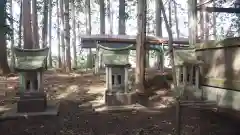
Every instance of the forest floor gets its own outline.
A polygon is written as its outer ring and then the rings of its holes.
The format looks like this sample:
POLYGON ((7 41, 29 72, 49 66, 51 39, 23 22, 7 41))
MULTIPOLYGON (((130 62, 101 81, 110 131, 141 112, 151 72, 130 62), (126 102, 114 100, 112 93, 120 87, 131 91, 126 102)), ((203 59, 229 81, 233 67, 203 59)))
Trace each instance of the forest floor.
MULTIPOLYGON (((104 84, 105 83, 103 78, 94 76, 90 73, 83 73, 79 74, 75 73, 71 74, 66 74, 49 71, 45 74, 44 81, 45 90, 49 93, 49 98, 57 100, 61 103, 59 110, 59 116, 42 116, 25 119, 21 118, 17 119, 0 121, 0 134, 3 135, 144 135, 148 134, 155 135, 174 135, 175 131, 175 109, 171 92, 165 88, 156 88, 162 95, 157 100, 151 101, 163 107, 154 113, 144 111, 137 111, 135 110, 110 113, 91 111, 86 111, 87 110, 92 110, 87 107, 85 111, 81 106, 81 105, 90 103, 99 105, 103 104, 104 84)), ((183 135, 236 135, 240 134, 239 122, 235 120, 218 115, 210 111, 201 111, 189 108, 184 108, 182 114, 183 114, 182 121, 183 135)), ((7 79, 9 80, 7 85, 3 85, 12 91, 19 86, 17 86, 17 77, 12 77, 7 79)), ((150 82, 148 86, 159 85, 159 78, 155 78, 150 82)), ((7 102, 3 102, 2 104, 7 104, 7 102)))

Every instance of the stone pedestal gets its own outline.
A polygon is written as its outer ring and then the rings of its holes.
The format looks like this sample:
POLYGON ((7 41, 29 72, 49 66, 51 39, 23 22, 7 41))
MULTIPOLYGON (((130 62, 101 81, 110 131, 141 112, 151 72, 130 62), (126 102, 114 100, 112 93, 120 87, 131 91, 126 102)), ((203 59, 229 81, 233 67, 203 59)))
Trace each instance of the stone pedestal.
POLYGON ((112 92, 108 90, 106 90, 105 95, 105 101, 106 105, 111 106, 126 105, 128 105, 135 104, 137 100, 137 97, 135 92, 112 92))
POLYGON ((22 113, 27 112, 25 113, 30 112, 44 112, 46 109, 47 105, 46 94, 42 92, 30 92, 28 93, 21 93, 19 96, 20 98, 18 102, 17 103, 17 112, 21 112, 22 113))

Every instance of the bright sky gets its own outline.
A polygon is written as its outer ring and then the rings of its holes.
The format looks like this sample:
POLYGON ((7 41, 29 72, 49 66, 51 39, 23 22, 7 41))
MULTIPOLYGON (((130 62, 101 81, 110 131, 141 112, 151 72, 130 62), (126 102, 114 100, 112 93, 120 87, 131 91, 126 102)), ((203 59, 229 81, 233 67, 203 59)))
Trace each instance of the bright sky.
MULTIPOLYGON (((187 9, 187 0, 181 0, 177 1, 181 8, 185 9, 187 10, 183 11, 178 8, 178 14, 180 34, 181 37, 187 37, 188 33, 187 22, 188 18, 187 9)), ((126 31, 127 35, 136 35, 137 29, 136 30, 137 22, 136 18, 137 12, 136 7, 126 7, 126 10, 131 10, 130 14, 132 18, 127 20, 126 23, 126 31)), ((99 7, 96 3, 91 5, 92 11, 92 34, 99 34, 100 29, 99 18, 99 7)), ((56 23, 56 7, 54 7, 53 10, 52 25, 53 23, 52 34, 52 53, 53 55, 57 55, 57 45, 58 43, 56 39, 57 34, 55 29, 54 26, 56 23)), ((113 33, 116 34, 118 33, 118 1, 114 0, 112 5, 114 14, 113 17, 113 33)), ((13 2, 13 12, 14 12, 13 16, 18 22, 19 18, 20 8, 18 4, 14 1, 13 2)), ((152 0, 148 3, 149 9, 154 11, 155 10, 155 2, 152 0)), ((39 28, 40 38, 41 36, 41 26, 42 14, 40 15, 39 13, 38 18, 40 29, 39 28)), ((163 36, 167 38, 167 31, 166 31, 164 23, 163 24, 163 36)), ((106 16, 106 33, 109 33, 109 26, 108 21, 106 16)), ((84 14, 82 14, 78 17, 82 19, 76 19, 84 23, 84 19, 81 18, 85 18, 84 14)), ((82 33, 76 33, 83 35, 85 32, 85 26, 80 26, 81 28, 82 33)), ((225 21, 224 29, 227 29, 231 23, 227 23, 227 21, 225 21)), ((173 24, 173 32, 174 36, 176 36, 175 31, 175 24, 173 24)), ((155 25, 150 25, 150 29, 154 30, 155 25)), ((16 23, 14 25, 15 29, 19 29, 16 23)), ((224 22, 221 20, 217 19, 217 22, 224 22)), ((15 42, 17 40, 16 36, 15 38, 15 42)), ((167 15, 168 17, 168 13, 167 11, 167 15)), ((77 44, 79 45, 78 41, 77 44)), ((155 14, 154 12, 152 13, 155 14)), ((71 21, 70 24, 71 26, 71 21)), ((16 35, 16 30, 15 33, 16 35)))

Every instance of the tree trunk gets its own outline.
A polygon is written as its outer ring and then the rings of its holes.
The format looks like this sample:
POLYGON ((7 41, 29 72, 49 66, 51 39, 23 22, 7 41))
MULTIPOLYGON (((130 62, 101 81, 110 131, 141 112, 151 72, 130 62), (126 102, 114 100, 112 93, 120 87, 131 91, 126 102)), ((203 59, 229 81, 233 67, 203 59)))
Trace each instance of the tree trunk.
MULTIPOLYGON (((85 0, 85 10, 86 24, 86 31, 87 35, 91 35, 91 30, 92 32, 91 25, 91 1, 89 0, 85 0)), ((87 69, 88 67, 89 66, 92 68, 92 51, 90 47, 89 52, 89 53, 87 57, 87 63, 90 64, 91 64, 91 65, 87 65, 87 69)), ((94 72, 96 73, 95 69, 94 72)), ((98 48, 99 47, 95 48, 98 49, 98 48)))
POLYGON ((47 42, 48 28, 47 30, 48 26, 48 6, 49 0, 44 0, 44 4, 43 17, 43 21, 42 36, 42 48, 46 47, 47 46, 47 42))
MULTIPOLYGON (((168 43, 169 49, 171 60, 172 69, 173 79, 174 89, 176 86, 176 71, 175 73, 176 69, 175 71, 174 60, 173 45, 173 38, 172 31, 167 18, 164 6, 160 6, 162 7, 160 8, 162 12, 163 16, 163 17, 165 24, 168 34, 169 39, 168 43)), ((159 0, 161 5, 163 5, 163 4, 162 0, 159 0)))
POLYGON ((136 42, 136 62, 135 77, 136 91, 139 93, 144 94, 145 92, 145 85, 144 87, 145 79, 145 58, 146 52, 145 48, 146 34, 146 10, 147 6, 146 4, 146 0, 138 0, 138 32, 136 42))
MULTIPOLYGON (((217 16, 216 18, 216 12, 211 13, 213 14, 213 26, 212 24, 213 28, 213 36, 216 41, 217 38, 217 33, 216 24, 216 20, 217 16)), ((213 0, 213 7, 217 6, 216 5, 216 4, 215 0, 213 0)))
POLYGON ((126 28, 125 23, 125 0, 119 0, 119 30, 118 28, 119 32, 118 30, 119 35, 125 35, 125 26, 126 28))
POLYGON ((61 26, 61 39, 62 53, 62 70, 65 71, 66 69, 66 62, 65 53, 65 49, 64 34, 64 9, 63 8, 64 4, 64 0, 60 0, 60 10, 61 18, 60 16, 61 26))
POLYGON ((109 28, 110 26, 109 31, 110 32, 108 33, 113 34, 113 22, 112 13, 113 15, 112 11, 111 0, 107 0, 107 6, 108 18, 109 28))
POLYGON ((14 24, 13 19, 13 6, 12 8, 13 4, 12 6, 12 0, 10 0, 9 4, 10 2, 10 8, 9 6, 10 10, 10 18, 11 16, 10 26, 12 30, 11 37, 11 65, 10 65, 12 72, 15 65, 15 60, 13 48, 14 48, 14 26, 13 22, 14 24))
POLYGON ((104 0, 100 0, 100 5, 99 3, 100 7, 100 34, 105 34, 105 5, 104 0))
POLYGON ((71 1, 71 5, 72 9, 71 7, 72 11, 72 26, 73 36, 72 41, 73 55, 73 67, 76 68, 77 66, 77 62, 76 47, 76 25, 75 10, 75 0, 73 0, 71 1))
POLYGON ((59 0, 56 0, 57 14, 57 38, 58 52, 58 68, 61 68, 62 67, 61 54, 61 50, 60 35, 60 19, 59 21, 60 13, 59 0))
POLYGON ((188 15, 189 21, 188 19, 189 29, 189 43, 190 47, 194 47, 196 45, 197 31, 197 12, 195 7, 197 3, 197 0, 188 0, 188 6, 189 10, 188 15))
POLYGON ((22 11, 23 15, 22 17, 23 21, 23 30, 24 44, 24 48, 27 49, 32 49, 33 47, 32 35, 31 20, 31 11, 30 9, 31 5, 30 7, 31 3, 30 5, 31 0, 24 0, 22 1, 23 7, 23 13, 22 11))
POLYGON ((19 21, 19 25, 18 30, 19 28, 18 35, 19 38, 18 41, 19 39, 18 43, 18 47, 21 48, 22 46, 22 21, 23 23, 22 16, 22 9, 23 11, 22 6, 22 2, 20 2, 20 10, 19 21))
POLYGON ((86 31, 87 35, 91 35, 91 9, 90 0, 85 0, 85 15, 86 19, 85 17, 86 21, 86 31))
POLYGON ((49 45, 49 50, 48 61, 49 67, 53 67, 52 64, 52 51, 51 53, 52 47, 52 0, 49 0, 49 24, 48 22, 49 25, 48 26, 49 30, 48 28, 49 33, 48 37, 49 45))
POLYGON ((169 14, 168 12, 169 17, 167 18, 170 20, 168 20, 170 28, 172 28, 172 10, 171 12, 172 8, 172 4, 171 6, 172 2, 173 1, 169 0, 168 3, 168 10, 169 14))
POLYGON ((178 13, 176 3, 176 1, 173 1, 174 7, 175 23, 176 23, 176 31, 177 39, 181 38, 180 37, 179 32, 180 34, 179 30, 179 26, 178 15, 177 17, 178 13))
POLYGON ((37 0, 32 0, 32 23, 33 37, 33 48, 39 48, 39 35, 38 31, 39 33, 38 28, 38 23, 37 8, 37 0))
MULTIPOLYGON (((99 2, 100 8, 100 33, 101 35, 105 34, 105 5, 104 0, 100 0, 100 4, 99 2)), ((99 73, 100 65, 100 54, 98 45, 96 49, 95 60, 95 65, 94 69, 95 69, 94 73, 97 75, 99 73)))
MULTIPOLYGON (((162 6, 160 0, 156 0, 155 3, 156 3, 155 7, 156 17, 155 15, 156 21, 156 34, 158 37, 162 37, 162 17, 161 8, 163 5, 162 6)), ((163 72, 164 70, 163 71, 164 67, 164 55, 162 51, 161 54, 160 52, 157 58, 157 69, 158 69, 163 72)))
POLYGON ((70 72, 71 70, 71 59, 70 44, 70 30, 69 19, 70 21, 69 16, 69 0, 65 0, 64 7, 65 11, 64 16, 65 14, 64 18, 65 22, 64 20, 65 24, 64 22, 65 28, 64 26, 65 30, 65 35, 66 51, 66 72, 70 72))
POLYGON ((7 0, 1 0, 0 3, 0 17, 1 15, 2 19, 0 19, 0 29, 1 27, 0 36, 0 45, 1 43, 0 48, 1 51, 0 56, 0 75, 6 75, 10 73, 10 70, 8 64, 7 55, 7 51, 6 36, 5 38, 6 31, 3 30, 4 26, 5 28, 6 23, 6 19, 7 15, 6 10, 6 6, 7 0))

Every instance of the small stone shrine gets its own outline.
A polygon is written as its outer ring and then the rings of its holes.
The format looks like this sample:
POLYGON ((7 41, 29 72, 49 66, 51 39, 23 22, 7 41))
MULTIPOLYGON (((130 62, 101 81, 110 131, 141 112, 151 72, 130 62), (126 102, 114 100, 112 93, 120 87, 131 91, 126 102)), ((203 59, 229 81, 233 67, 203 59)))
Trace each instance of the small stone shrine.
POLYGON ((191 48, 176 48, 178 49, 174 49, 174 59, 176 70, 176 74, 177 74, 176 78, 178 90, 180 93, 177 94, 182 95, 186 95, 186 99, 190 97, 189 93, 192 93, 191 97, 196 98, 202 98, 203 96, 202 90, 201 90, 199 85, 200 79, 199 81, 200 75, 201 67, 203 63, 203 61, 202 61, 197 58, 195 50, 191 48))
POLYGON ((48 55, 49 49, 47 46, 46 48, 40 49, 26 49, 14 48, 14 52, 16 57, 16 60, 15 71, 19 73, 20 83, 20 89, 18 93, 19 100, 17 103, 17 112, 21 113, 34 112, 43 112, 46 110, 47 106, 46 93, 44 92, 43 85, 43 81, 42 79, 43 75, 43 71, 46 70, 45 65, 45 61, 48 55))
POLYGON ((106 104, 110 106, 119 105, 128 105, 133 104, 134 100, 134 93, 129 90, 129 71, 128 71, 131 66, 130 64, 105 64, 106 72, 106 85, 105 100, 106 104))

